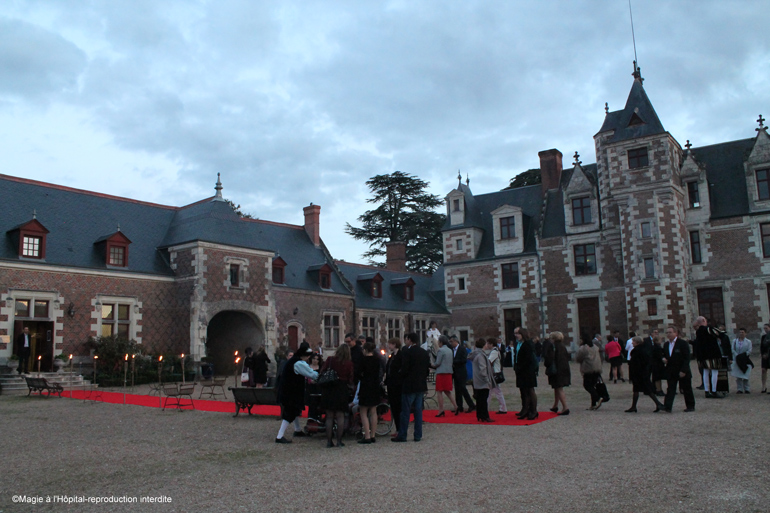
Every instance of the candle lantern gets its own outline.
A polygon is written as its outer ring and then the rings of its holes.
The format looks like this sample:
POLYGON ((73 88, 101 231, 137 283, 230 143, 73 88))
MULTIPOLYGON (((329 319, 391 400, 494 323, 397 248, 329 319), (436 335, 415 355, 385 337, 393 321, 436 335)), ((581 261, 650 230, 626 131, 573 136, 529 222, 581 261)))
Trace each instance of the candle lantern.
POLYGON ((184 366, 185 360, 185 355, 183 352, 181 355, 181 363, 182 379, 182 383, 185 384, 185 373, 184 366))

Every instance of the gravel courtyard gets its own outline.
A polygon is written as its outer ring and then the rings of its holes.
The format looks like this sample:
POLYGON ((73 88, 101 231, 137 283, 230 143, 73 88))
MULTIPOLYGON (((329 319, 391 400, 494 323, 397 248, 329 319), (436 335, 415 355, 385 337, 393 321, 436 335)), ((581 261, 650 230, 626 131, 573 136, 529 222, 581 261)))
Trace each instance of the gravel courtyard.
MULTIPOLYGON (((673 414, 654 414, 651 400, 641 397, 637 415, 622 412, 630 406, 630 384, 608 385, 612 399, 597 412, 585 411, 590 402, 576 366, 572 366, 572 386, 566 390, 571 414, 528 427, 485 425, 425 425, 423 441, 394 444, 384 436, 374 445, 358 445, 351 439, 343 449, 328 449, 319 437, 299 439, 289 446, 272 443, 279 425, 275 419, 193 411, 182 412, 54 398, 0 396, 0 429, 8 442, 0 490, 0 511, 147 511, 352 512, 557 511, 618 512, 767 511, 770 506, 770 469, 766 461, 770 448, 770 396, 759 394, 759 371, 752 374, 752 395, 732 395, 722 400, 704 400, 702 391, 696 391, 697 412, 685 414, 682 396, 677 396, 673 414), (136 498, 137 503, 69 504, 54 501, 63 496, 136 498), (32 505, 12 502, 16 496, 41 497, 44 502, 32 505), (169 498, 163 503, 138 503, 142 497, 169 498)), ((540 411, 550 408, 554 395, 542 376, 538 392, 540 411)), ((518 395, 511 378, 503 385, 512 412, 519 407, 518 395)))

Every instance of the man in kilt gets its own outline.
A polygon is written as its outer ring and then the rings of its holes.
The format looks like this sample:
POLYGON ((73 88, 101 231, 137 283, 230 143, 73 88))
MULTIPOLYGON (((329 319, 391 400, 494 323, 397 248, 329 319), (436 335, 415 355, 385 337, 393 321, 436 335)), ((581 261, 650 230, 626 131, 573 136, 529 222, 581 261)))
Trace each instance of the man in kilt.
POLYGON ((719 339, 716 330, 708 326, 705 317, 699 316, 695 321, 693 326, 696 331, 694 345, 695 356, 702 371, 703 375, 703 384, 706 398, 721 398, 722 396, 717 393, 717 384, 719 372, 723 367, 723 362, 722 355, 719 344, 719 339))

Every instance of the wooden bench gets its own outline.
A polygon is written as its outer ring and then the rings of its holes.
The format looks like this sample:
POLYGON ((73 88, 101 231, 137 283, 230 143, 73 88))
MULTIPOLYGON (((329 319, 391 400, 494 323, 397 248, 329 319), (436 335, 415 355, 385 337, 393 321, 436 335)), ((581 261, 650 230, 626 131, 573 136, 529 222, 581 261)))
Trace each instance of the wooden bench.
POLYGON ((25 377, 26 383, 29 389, 28 397, 33 391, 38 392, 42 396, 47 397, 54 393, 58 394, 60 398, 64 389, 61 385, 54 383, 48 383, 46 379, 41 377, 25 377), (46 394, 42 394, 45 390, 46 394))
POLYGON ((247 410, 251 416, 251 408, 255 405, 277 405, 277 390, 272 387, 257 388, 241 387, 234 388, 229 386, 228 388, 233 393, 235 404, 235 413, 234 417, 237 417, 241 410, 247 410))
POLYGON ((211 399, 216 399, 220 394, 226 399, 227 397, 224 389, 226 377, 213 377, 212 379, 199 381, 199 383, 202 387, 198 398, 201 399, 203 393, 207 393, 207 397, 211 399))
POLYGON ((195 409, 192 397, 193 392, 194 394, 195 383, 188 384, 166 383, 162 387, 163 393, 166 397, 163 403, 163 407, 164 411, 168 406, 173 406, 180 410, 187 406, 195 409), (186 397, 189 402, 183 402, 184 397, 186 397))

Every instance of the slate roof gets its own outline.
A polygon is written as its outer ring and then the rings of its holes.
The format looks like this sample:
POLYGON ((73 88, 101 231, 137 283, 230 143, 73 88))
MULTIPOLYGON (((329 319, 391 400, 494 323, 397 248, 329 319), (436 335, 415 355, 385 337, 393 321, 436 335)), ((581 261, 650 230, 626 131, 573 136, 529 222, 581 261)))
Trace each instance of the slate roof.
POLYGON ((395 311, 442 315, 448 314, 444 301, 443 278, 443 269, 439 268, 432 276, 416 273, 390 271, 384 268, 350 263, 342 261, 336 261, 336 265, 353 285, 355 290, 356 306, 361 309, 395 311), (372 276, 377 273, 383 277, 381 298, 373 298, 370 293, 369 282, 364 279, 359 281, 360 276, 372 276), (415 281, 414 290, 414 301, 406 301, 403 297, 403 286, 395 286, 394 282, 402 282, 410 277, 415 281))
POLYGON ((635 79, 623 110, 610 112, 606 116, 599 133, 613 130, 615 131, 609 142, 616 142, 663 133, 665 131, 640 81, 635 79), (638 124, 630 124, 635 114, 644 123, 638 124))
MULTIPOLYGON (((211 198, 183 207, 172 207, 142 202, 13 177, 0 174, 0 204, 4 207, 0 219, 0 233, 6 233, 0 248, 0 260, 19 261, 18 252, 7 232, 31 219, 35 209, 38 219, 50 232, 47 236, 45 264, 106 270, 104 250, 94 245, 108 234, 114 234, 119 224, 122 233, 131 240, 128 267, 121 269, 109 268, 115 272, 138 273, 174 276, 165 252, 157 250, 189 242, 199 241, 274 252, 286 261, 284 287, 321 291, 317 277, 307 271, 310 266, 332 262, 325 247, 315 247, 302 226, 290 225, 265 221, 242 219, 223 201, 211 198)), ((336 271, 332 273, 332 292, 350 295, 349 291, 336 271)))
POLYGON ((745 176, 744 163, 748 158, 753 148, 756 138, 745 139, 690 149, 696 161, 705 166, 709 189, 711 208, 711 218, 722 218, 746 215, 750 213, 749 199, 745 176))

